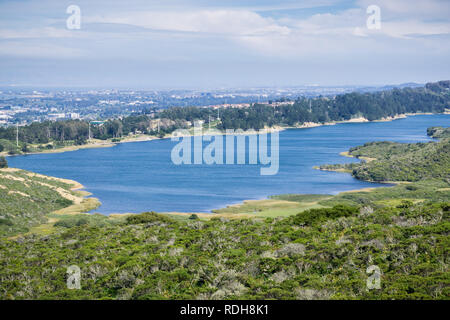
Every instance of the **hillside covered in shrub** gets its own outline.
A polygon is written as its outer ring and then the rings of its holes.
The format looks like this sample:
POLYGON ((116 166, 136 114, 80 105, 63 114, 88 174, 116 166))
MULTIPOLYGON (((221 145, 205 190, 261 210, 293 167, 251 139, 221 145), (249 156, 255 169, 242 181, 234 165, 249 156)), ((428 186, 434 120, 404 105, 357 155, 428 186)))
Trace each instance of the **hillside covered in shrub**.
MULTIPOLYGON (((364 160, 360 163, 356 163, 339 165, 322 165, 319 169, 328 170, 342 170, 350 172, 355 177, 362 180, 371 181, 406 181, 411 182, 429 179, 436 179, 443 180, 448 182, 450 178, 450 138, 445 138, 438 142, 418 143, 405 144, 385 141, 367 143, 361 146, 351 148, 348 153, 349 155, 364 160)), ((438 132, 444 132, 443 128, 438 132)), ((430 128, 428 132, 430 135, 430 128)))
POLYGON ((73 204, 73 200, 69 199, 73 197, 71 189, 73 185, 56 179, 13 168, 4 168, 0 170, 0 237, 27 232, 33 227, 48 221, 47 213, 67 207, 73 204))
POLYGON ((287 218, 193 221, 181 222, 151 214, 150 220, 145 213, 143 219, 132 219, 123 224, 101 227, 87 225, 61 229, 46 237, 30 235, 13 240, 0 240, 0 299, 320 299, 448 299, 450 294, 449 260, 450 203, 426 203, 413 205, 407 202, 396 207, 382 208, 337 206, 330 208, 309 210, 287 218), (81 271, 81 290, 69 290, 66 285, 68 266, 77 265, 81 271), (380 289, 367 290, 366 283, 369 275, 365 270, 372 265, 378 266, 382 272, 380 289))

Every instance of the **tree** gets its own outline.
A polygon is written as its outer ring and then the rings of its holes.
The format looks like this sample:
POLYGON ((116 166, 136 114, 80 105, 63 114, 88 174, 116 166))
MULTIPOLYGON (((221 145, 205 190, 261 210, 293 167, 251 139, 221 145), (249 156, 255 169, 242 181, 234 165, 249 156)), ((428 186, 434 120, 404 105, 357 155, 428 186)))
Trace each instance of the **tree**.
POLYGON ((8 168, 8 166, 7 161, 5 157, 1 156, 0 159, 0 168, 8 168))

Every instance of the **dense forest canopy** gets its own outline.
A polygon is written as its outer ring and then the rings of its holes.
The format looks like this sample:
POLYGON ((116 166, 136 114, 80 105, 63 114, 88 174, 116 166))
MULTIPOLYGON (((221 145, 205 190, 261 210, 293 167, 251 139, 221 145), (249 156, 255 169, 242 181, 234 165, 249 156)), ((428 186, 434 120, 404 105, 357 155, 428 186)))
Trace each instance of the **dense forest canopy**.
MULTIPOLYGON (((307 122, 324 123, 330 121, 342 121, 357 117, 363 117, 369 120, 375 120, 388 117, 392 117, 399 114, 425 112, 442 113, 449 105, 450 100, 449 81, 444 81, 433 85, 429 84, 424 88, 408 88, 372 93, 351 93, 339 95, 333 97, 305 98, 299 98, 291 105, 272 106, 270 105, 254 104, 249 108, 229 108, 220 110, 220 129, 234 129, 238 128, 245 129, 260 129, 265 126, 280 125, 290 126, 307 122)), ((159 117, 174 120, 182 119, 190 121, 196 119, 208 121, 210 117, 217 117, 216 111, 205 108, 172 108, 162 112, 159 117)))

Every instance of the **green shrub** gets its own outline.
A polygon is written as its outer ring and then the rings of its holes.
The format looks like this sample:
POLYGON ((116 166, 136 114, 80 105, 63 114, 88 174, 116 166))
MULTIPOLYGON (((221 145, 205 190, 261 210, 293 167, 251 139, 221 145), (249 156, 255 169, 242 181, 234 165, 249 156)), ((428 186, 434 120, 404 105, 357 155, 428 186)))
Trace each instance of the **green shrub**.
POLYGON ((409 208, 413 206, 413 202, 408 200, 402 200, 401 204, 398 205, 397 208, 409 208))
POLYGON ((13 222, 8 219, 2 218, 0 218, 0 225, 4 225, 11 226, 13 225, 13 222))
POLYGON ((342 217, 346 217, 358 214, 360 210, 356 207, 354 207, 343 205, 337 205, 332 208, 328 208, 312 209, 302 212, 293 217, 294 223, 304 225, 311 225, 328 220, 337 218, 342 217))
POLYGON ((72 227, 85 225, 89 224, 89 220, 85 217, 81 217, 83 218, 69 218, 57 221, 54 225, 56 227, 72 228, 72 227))
POLYGON ((138 224, 156 222, 172 222, 173 220, 166 216, 164 216, 152 211, 153 212, 147 212, 140 214, 128 216, 126 219, 126 223, 129 224, 138 224))
POLYGON ((62 207, 67 207, 71 205, 73 205, 74 202, 71 200, 63 198, 59 198, 61 199, 57 199, 55 202, 62 207))

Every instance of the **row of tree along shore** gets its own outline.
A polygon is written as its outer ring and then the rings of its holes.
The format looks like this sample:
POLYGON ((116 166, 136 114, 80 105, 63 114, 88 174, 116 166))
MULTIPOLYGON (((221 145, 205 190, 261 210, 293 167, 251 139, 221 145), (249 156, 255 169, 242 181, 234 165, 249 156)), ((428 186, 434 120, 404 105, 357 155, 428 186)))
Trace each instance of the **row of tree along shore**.
POLYGON ((436 83, 428 83, 424 87, 396 89, 372 93, 350 93, 333 96, 310 98, 301 97, 291 103, 281 104, 253 104, 245 108, 238 108, 226 107, 221 108, 201 107, 173 107, 154 114, 145 114, 133 115, 117 119, 111 119, 104 121, 92 122, 85 120, 65 120, 53 122, 48 121, 19 127, 0 128, 0 152, 12 155, 31 152, 39 152, 71 146, 83 146, 93 139, 116 142, 131 135, 142 134, 158 137, 163 137, 177 129, 188 129, 192 127, 195 121, 203 121, 206 126, 213 127, 220 130, 231 129, 249 129, 260 130, 264 128, 280 127, 306 126, 312 123, 317 125, 341 121, 350 121, 356 118, 371 121, 394 118, 399 115, 422 113, 443 113, 447 111, 450 103, 450 81, 441 81, 436 83))

